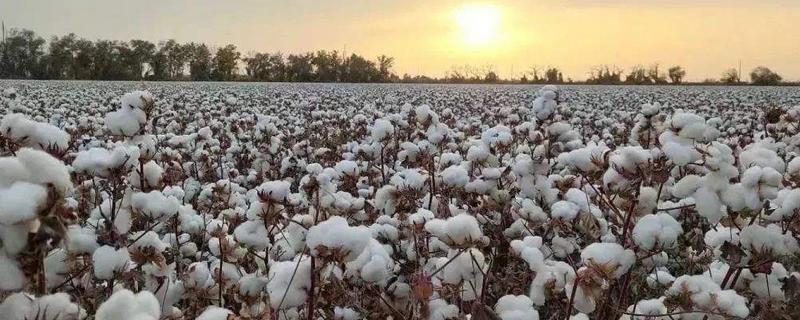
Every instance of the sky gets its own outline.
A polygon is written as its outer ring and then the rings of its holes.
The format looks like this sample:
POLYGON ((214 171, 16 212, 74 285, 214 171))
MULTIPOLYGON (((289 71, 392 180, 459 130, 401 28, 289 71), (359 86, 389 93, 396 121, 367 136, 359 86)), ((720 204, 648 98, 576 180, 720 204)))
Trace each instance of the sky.
POLYGON ((788 80, 800 80, 800 0, 487 0, 465 1, 437 0, 361 0, 318 1, 308 0, 68 0, 0 0, 0 17, 8 28, 28 28, 45 37, 74 33, 85 38, 122 40, 139 39, 154 41, 174 39, 180 42, 203 42, 216 46, 234 44, 244 53, 259 51, 293 53, 324 49, 357 53, 373 59, 382 53, 396 58, 394 72, 440 76, 457 65, 490 66, 502 77, 518 77, 533 66, 557 66, 564 71, 565 78, 584 80, 592 67, 607 64, 627 69, 634 65, 684 66, 689 80, 719 78, 723 70, 742 64, 744 75, 755 66, 768 66, 788 80))

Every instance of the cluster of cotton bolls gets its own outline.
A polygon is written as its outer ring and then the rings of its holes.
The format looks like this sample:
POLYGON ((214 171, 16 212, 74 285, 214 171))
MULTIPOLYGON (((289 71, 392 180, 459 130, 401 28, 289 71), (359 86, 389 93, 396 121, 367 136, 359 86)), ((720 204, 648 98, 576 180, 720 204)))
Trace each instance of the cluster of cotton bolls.
POLYGON ((787 88, 623 87, 526 87, 203 84, 155 84, 105 83, 0 83, 0 318, 14 320, 96 320, 431 319, 774 319, 800 317, 800 230, 800 94, 787 88), (771 101, 774 106, 761 110, 761 101, 771 101))

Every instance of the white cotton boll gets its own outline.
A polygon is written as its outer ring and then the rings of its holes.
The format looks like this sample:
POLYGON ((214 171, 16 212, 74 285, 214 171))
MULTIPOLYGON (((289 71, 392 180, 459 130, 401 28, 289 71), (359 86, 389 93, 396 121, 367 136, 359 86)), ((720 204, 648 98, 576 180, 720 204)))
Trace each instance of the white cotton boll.
POLYGON ((43 296, 36 298, 30 306, 25 319, 50 320, 68 320, 81 318, 81 310, 78 305, 70 301, 70 296, 66 293, 56 293, 49 295, 43 296))
POLYGON ((590 320, 590 319, 587 314, 582 313, 578 313, 578 314, 571 316, 570 316, 569 320, 590 320))
POLYGON ((258 250, 265 250, 269 245, 269 241, 268 232, 263 222, 259 221, 245 221, 245 222, 236 227, 234 231, 234 236, 237 241, 246 245, 251 246, 258 250))
POLYGON ((700 215, 707 219, 709 223, 716 224, 726 213, 722 211, 722 203, 719 195, 707 187, 701 187, 694 193, 693 197, 695 200, 695 207, 699 215, 700 215))
POLYGON ((70 225, 67 229, 67 248, 70 253, 78 254, 83 253, 91 254, 100 246, 97 242, 97 236, 94 230, 88 227, 81 227, 77 225, 70 225))
POLYGON ((668 316, 660 316, 668 313, 668 308, 663 304, 663 299, 659 298, 659 299, 640 300, 635 304, 631 305, 627 308, 627 312, 635 315, 630 315, 626 314, 620 317, 620 320, 667 320, 671 318, 668 316))
POLYGON ((390 184, 402 190, 418 190, 422 189, 425 185, 427 178, 426 176, 421 174, 418 169, 407 169, 393 175, 390 180, 390 184))
POLYGON ((135 294, 129 290, 123 289, 113 293, 110 298, 101 304, 95 316, 95 320, 126 320, 130 319, 145 320, 158 320, 161 314, 161 310, 158 299, 149 291, 142 291, 135 294))
POLYGON ((121 272, 127 271, 128 265, 130 261, 130 256, 126 248, 115 249, 110 246, 106 245, 95 250, 92 256, 92 260, 95 277, 102 280, 110 280, 117 274, 121 272))
POLYGON ((42 151, 24 148, 17 151, 16 156, 29 173, 29 181, 38 184, 52 184, 61 195, 63 195, 71 191, 73 187, 70 175, 66 166, 59 160, 47 153, 42 151))
POLYGON ((554 219, 558 218, 569 221, 573 220, 579 214, 580 208, 577 204, 567 201, 562 201, 555 202, 551 207, 551 215, 554 219))
POLYGON ((646 282, 650 288, 657 288, 660 286, 667 286, 671 284, 675 279, 669 272, 661 270, 657 270, 647 276, 646 282))
POLYGON ((754 223, 743 228, 739 235, 741 247, 761 253, 770 252, 779 255, 788 255, 795 254, 799 251, 798 242, 790 233, 784 234, 780 226, 775 224, 770 224, 765 227, 754 223))
POLYGON ((792 176, 796 176, 800 175, 800 156, 796 156, 787 164, 786 173, 792 176))
POLYGON ((526 198, 519 202, 519 208, 516 212, 521 218, 529 221, 533 221, 544 222, 548 220, 548 217, 541 208, 535 204, 533 200, 526 198))
POLYGON ((457 306, 449 304, 443 299, 435 299, 428 302, 429 315, 428 320, 447 320, 456 319, 459 315, 459 310, 457 306))
POLYGON ((227 309, 214 306, 210 306, 203 311, 195 320, 227 320, 229 315, 233 315, 233 312, 227 309))
POLYGON ((753 144, 746 147, 739 157, 741 171, 753 166, 766 167, 772 168, 782 174, 785 173, 786 165, 782 158, 773 150, 768 149, 761 145, 757 144, 753 144))
POLYGON ((373 125, 372 129, 371 134, 373 141, 383 141, 393 135, 394 135, 395 129, 391 122, 387 120, 383 119, 377 119, 373 125))
POLYGON ((110 151, 102 148, 92 148, 78 153, 72 163, 72 166, 76 172, 87 173, 93 175, 104 177, 110 175, 110 170, 124 167, 128 168, 134 166, 138 163, 139 151, 137 147, 127 147, 119 145, 110 151))
POLYGON ((267 290, 272 308, 279 309, 289 309, 304 305, 306 301, 307 289, 310 287, 311 277, 310 259, 302 256, 294 257, 294 261, 282 261, 273 263, 269 270, 269 281, 267 285, 267 290))
POLYGON ((683 233, 681 225, 671 215, 664 213, 646 215, 640 218, 633 230, 633 240, 639 247, 645 250, 651 250, 657 247, 661 248, 669 248, 674 245, 679 235, 683 233))
POLYGON ((0 189, 0 224, 11 225, 22 223, 36 218, 38 212, 47 200, 48 196, 47 190, 43 187, 38 185, 25 182, 17 182, 7 188, 0 189))
POLYGON ((694 175, 687 175, 673 185, 672 193, 675 197, 680 198, 685 198, 689 197, 702 186, 703 180, 702 176, 694 175))
POLYGON ((669 141, 663 145, 661 149, 665 154, 675 165, 680 166, 684 166, 688 164, 693 160, 692 153, 692 146, 685 146, 678 143, 671 141, 669 141))
POLYGON ((343 160, 336 164, 335 168, 339 173, 355 177, 359 176, 360 171, 357 162, 348 160, 343 160))
POLYGON ((362 319, 362 317, 359 313, 352 309, 351 308, 343 307, 336 306, 334 309, 334 319, 339 320, 357 320, 362 319))
POLYGON ((432 234, 445 243, 456 245, 464 245, 468 243, 483 240, 483 235, 478 222, 473 216, 466 214, 459 214, 444 220, 436 219, 429 221, 425 224, 425 230, 432 234))
POLYGON ((788 272, 784 266, 777 262, 773 262, 769 274, 763 273, 758 273, 751 276, 749 287, 758 297, 779 301, 785 301, 786 297, 783 288, 784 279, 789 276, 788 272))
POLYGON ((143 178, 146 186, 154 187, 158 187, 161 183, 162 176, 164 171, 156 162, 152 160, 144 164, 143 169, 143 173, 141 177, 138 169, 131 172, 130 180, 132 185, 141 188, 144 187, 140 185, 140 180, 143 178))
POLYGON ((175 198, 170 196, 166 196, 159 191, 153 191, 146 193, 138 192, 133 194, 130 201, 131 207, 133 210, 147 217, 154 219, 159 219, 165 217, 170 217, 175 215, 179 212, 180 202, 175 198))
POLYGON ((488 146, 484 145, 473 145, 468 149, 467 154, 467 160, 474 162, 482 162, 487 160, 491 154, 490 150, 489 150, 488 146))
POLYGON ((372 239, 371 233, 367 227, 362 226, 350 227, 346 219, 338 216, 333 216, 326 220, 310 228, 306 237, 306 245, 313 250, 311 252, 317 255, 324 251, 325 252, 338 249, 343 253, 348 261, 355 260, 367 246, 372 239))
POLYGON ((106 115, 104 123, 106 128, 112 135, 127 136, 135 136, 141 129, 146 120, 146 115, 142 109, 130 109, 128 108, 110 112, 106 115))
MULTIPOLYGON (((27 320, 27 316, 32 307, 33 298, 26 293, 21 292, 17 292, 6 297, 0 304, 0 312, 4 317, 4 319, 11 320, 27 320)), ((0 287, 0 290, 5 290, 0 287)))
POLYGON ((633 251, 624 248, 620 245, 616 243, 592 243, 584 248, 581 252, 581 256, 582 262, 586 265, 592 262, 601 265, 605 265, 613 268, 614 272, 614 277, 618 278, 627 272, 630 267, 634 264, 636 257, 633 251))
POLYGON ((519 296, 511 295, 505 295, 498 300, 495 306, 495 313, 503 320, 538 320, 539 316, 537 310, 533 308, 533 303, 529 297, 520 295, 519 296))
POLYGON ((280 202, 284 201, 289 196, 291 184, 286 181, 279 180, 277 181, 271 181, 265 182, 256 188, 257 192, 263 194, 267 196, 273 201, 280 202))
POLYGON ((469 176, 467 170, 461 166, 457 165, 454 165, 447 168, 441 172, 442 180, 443 184, 447 186, 456 187, 464 187, 469 181, 469 176))
POLYGON ((20 268, 18 264, 14 259, 7 257, 4 253, 0 252, 0 291, 13 291, 22 289, 26 282, 26 278, 23 272, 20 268))
POLYGON ((717 225, 705 233, 704 238, 704 243, 711 247, 718 247, 722 246, 726 242, 730 242, 731 244, 738 245, 739 243, 739 229, 735 228, 729 228, 721 225, 717 225))

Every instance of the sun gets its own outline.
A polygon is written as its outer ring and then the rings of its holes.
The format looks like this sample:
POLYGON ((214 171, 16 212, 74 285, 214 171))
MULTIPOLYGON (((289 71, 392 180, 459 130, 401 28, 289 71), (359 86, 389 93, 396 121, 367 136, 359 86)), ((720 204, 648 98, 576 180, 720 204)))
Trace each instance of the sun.
POLYGON ((454 11, 454 19, 457 25, 459 32, 459 36, 464 43, 470 46, 479 47, 488 45, 498 38, 498 31, 501 18, 501 12, 496 6, 488 4, 465 4, 454 11))

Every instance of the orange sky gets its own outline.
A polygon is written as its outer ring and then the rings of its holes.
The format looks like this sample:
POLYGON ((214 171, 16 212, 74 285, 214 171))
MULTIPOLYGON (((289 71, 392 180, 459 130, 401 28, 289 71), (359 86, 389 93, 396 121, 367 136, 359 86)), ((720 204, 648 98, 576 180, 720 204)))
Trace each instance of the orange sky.
POLYGON ((666 67, 676 64, 684 65, 690 79, 718 78, 723 69, 736 66, 741 58, 745 72, 757 65, 766 65, 790 80, 800 80, 800 0, 637 0, 429 1, 347 0, 338 1, 194 0, 142 0, 138 1, 102 0, 47 1, 43 0, 1 0, 0 17, 8 27, 30 28, 45 36, 72 32, 91 39, 126 39, 141 38, 155 41, 172 38, 182 42, 200 41, 215 45, 236 44, 243 53, 253 50, 292 52, 320 49, 344 49, 370 57, 385 54, 396 57, 395 71, 440 76, 454 65, 492 65, 502 78, 528 70, 531 65, 562 67, 567 78, 584 79, 592 65, 612 64, 625 68, 637 64, 649 65, 656 62, 666 67), (468 43, 456 13, 461 7, 476 4, 493 8, 497 13, 497 21, 488 39, 479 44, 468 43))

